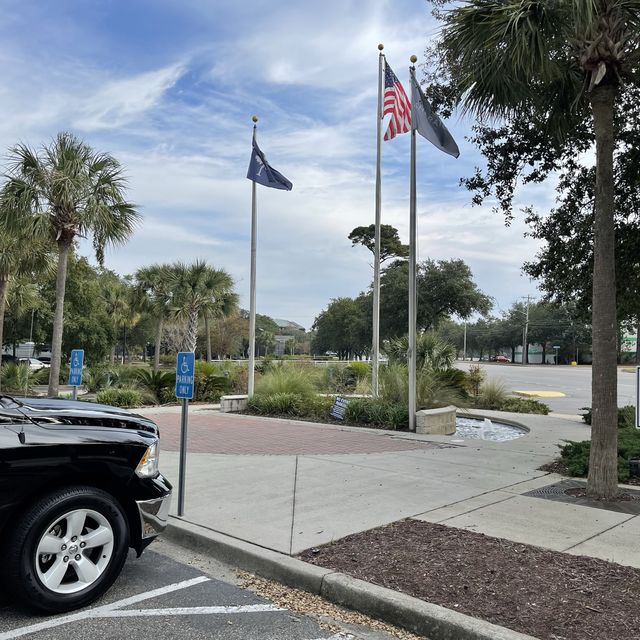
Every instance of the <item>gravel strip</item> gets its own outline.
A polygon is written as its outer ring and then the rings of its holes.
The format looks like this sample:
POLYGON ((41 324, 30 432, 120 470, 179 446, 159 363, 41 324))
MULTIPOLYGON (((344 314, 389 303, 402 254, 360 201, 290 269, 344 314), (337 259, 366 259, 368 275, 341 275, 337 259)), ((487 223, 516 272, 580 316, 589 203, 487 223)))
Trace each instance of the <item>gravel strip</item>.
POLYGON ((337 621, 344 625, 352 625, 358 627, 370 628, 385 634, 390 638, 397 638, 401 640, 422 640, 424 636, 419 636, 354 611, 348 610, 327 601, 317 595, 287 587, 279 583, 264 579, 245 572, 238 572, 241 582, 241 587, 250 590, 274 603, 278 606, 316 619, 322 628, 335 632, 344 631, 344 628, 331 622, 337 621))

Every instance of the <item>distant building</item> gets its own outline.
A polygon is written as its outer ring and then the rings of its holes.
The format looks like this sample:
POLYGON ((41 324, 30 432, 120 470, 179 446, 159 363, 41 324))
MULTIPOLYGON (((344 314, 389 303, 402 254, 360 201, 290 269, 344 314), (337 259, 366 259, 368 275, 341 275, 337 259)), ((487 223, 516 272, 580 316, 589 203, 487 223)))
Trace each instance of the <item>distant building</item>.
POLYGON ((292 330, 297 331, 305 332, 305 328, 302 326, 294 322, 282 319, 276 318, 272 318, 274 322, 278 325, 280 332, 281 333, 292 330))

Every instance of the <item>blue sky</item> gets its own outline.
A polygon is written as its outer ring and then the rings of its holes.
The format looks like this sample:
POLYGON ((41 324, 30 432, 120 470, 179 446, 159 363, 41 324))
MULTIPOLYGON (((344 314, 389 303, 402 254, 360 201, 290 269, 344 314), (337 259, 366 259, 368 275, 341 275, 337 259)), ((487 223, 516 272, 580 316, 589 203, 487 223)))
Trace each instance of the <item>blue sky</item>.
MULTIPOLYGON (((233 274, 243 307, 248 307, 249 273, 250 183, 245 177, 250 154, 252 114, 259 115, 259 142, 271 164, 295 184, 291 193, 258 187, 258 312, 298 322, 308 328, 332 297, 353 296, 366 289, 372 277, 369 251, 351 246, 347 236, 353 227, 374 221, 375 125, 378 42, 383 42, 389 63, 408 90, 408 59, 415 52, 422 64, 424 48, 436 29, 423 0, 326 0, 322 3, 213 0, 75 0, 0 0, 3 16, 0 28, 0 148, 5 149, 19 141, 37 147, 61 130, 72 130, 98 149, 111 152, 127 167, 133 201, 140 205, 144 222, 127 245, 107 251, 107 266, 125 275, 148 263, 203 258, 233 274)), ((470 266, 480 287, 496 299, 496 312, 506 308, 519 297, 535 291, 535 284, 520 274, 521 263, 535 254, 536 242, 524 236, 521 221, 508 227, 487 207, 471 207, 469 196, 457 183, 482 160, 465 138, 473 122, 455 117, 448 124, 462 151, 457 161, 418 139, 419 259, 463 258, 470 266)), ((383 144, 383 222, 397 227, 406 242, 408 227, 408 134, 383 144)), ((522 195, 522 203, 548 207, 554 199, 550 186, 540 186, 522 195)))

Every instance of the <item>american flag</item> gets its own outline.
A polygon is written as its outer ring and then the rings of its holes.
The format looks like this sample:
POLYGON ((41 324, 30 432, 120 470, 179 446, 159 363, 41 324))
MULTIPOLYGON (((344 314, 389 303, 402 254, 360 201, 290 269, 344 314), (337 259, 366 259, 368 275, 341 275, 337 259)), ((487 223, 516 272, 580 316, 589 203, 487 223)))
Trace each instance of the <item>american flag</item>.
POLYGON ((384 93, 383 116, 391 114, 391 118, 386 132, 384 135, 384 140, 388 140, 393 139, 397 134, 409 132, 411 127, 411 104, 401 84, 388 64, 385 61, 385 88, 384 93))

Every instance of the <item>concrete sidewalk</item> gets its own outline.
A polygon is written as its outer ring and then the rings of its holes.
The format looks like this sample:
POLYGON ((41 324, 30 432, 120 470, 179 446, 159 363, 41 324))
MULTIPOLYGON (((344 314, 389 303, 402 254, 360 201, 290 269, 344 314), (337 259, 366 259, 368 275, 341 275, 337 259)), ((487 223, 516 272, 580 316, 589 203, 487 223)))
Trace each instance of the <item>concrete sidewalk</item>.
MULTIPOLYGON (((185 514, 184 520, 269 549, 290 554, 409 516, 561 551, 592 556, 640 567, 640 549, 636 543, 640 532, 640 517, 522 495, 527 492, 557 482, 561 477, 537 470, 557 456, 557 444, 566 439, 581 440, 589 437, 589 427, 567 418, 518 414, 499 414, 531 429, 525 437, 503 443, 473 440, 453 445, 450 438, 226 414, 196 405, 190 415, 185 514)), ((159 423, 162 433, 161 471, 177 484, 179 409, 144 412, 159 423)), ((495 412, 473 411, 477 414, 496 416, 495 412)))

